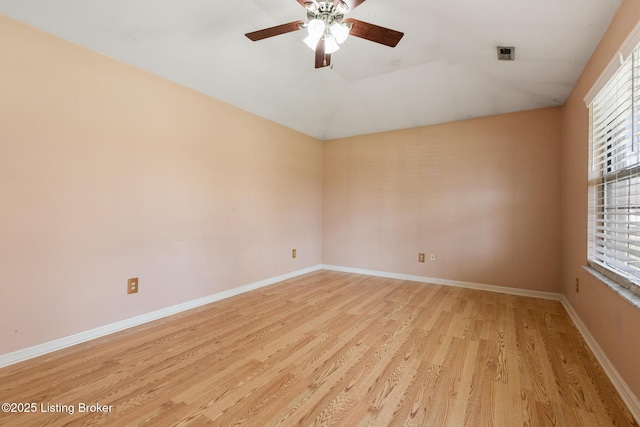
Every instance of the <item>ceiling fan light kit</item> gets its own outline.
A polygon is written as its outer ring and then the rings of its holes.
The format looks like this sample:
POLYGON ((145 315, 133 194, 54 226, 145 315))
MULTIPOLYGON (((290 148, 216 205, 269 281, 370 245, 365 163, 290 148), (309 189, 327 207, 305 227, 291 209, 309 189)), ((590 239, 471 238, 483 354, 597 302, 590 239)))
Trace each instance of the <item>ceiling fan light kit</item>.
POLYGON ((339 49, 339 45, 345 41, 348 35, 351 26, 335 21, 329 25, 322 19, 315 17, 310 19, 307 26, 308 35, 303 41, 315 52, 322 37, 325 41, 325 51, 327 54, 331 54, 339 49))
POLYGON ((404 34, 400 32, 354 19, 344 19, 345 13, 354 9, 366 0, 297 0, 307 11, 307 21, 297 21, 245 34, 250 40, 254 41, 307 28, 308 35, 304 40, 305 44, 315 51, 315 68, 321 68, 331 65, 331 54, 337 51, 350 35, 368 40, 391 47, 395 47, 404 34))

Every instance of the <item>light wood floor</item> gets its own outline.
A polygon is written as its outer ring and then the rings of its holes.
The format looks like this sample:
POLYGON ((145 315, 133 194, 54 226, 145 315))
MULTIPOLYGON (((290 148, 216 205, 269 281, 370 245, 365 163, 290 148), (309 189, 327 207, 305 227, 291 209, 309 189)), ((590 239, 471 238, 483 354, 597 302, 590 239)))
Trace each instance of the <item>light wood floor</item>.
POLYGON ((595 360, 559 302, 478 291, 326 271, 320 271, 0 370, 0 402, 37 403, 38 413, 0 414, 0 424, 20 426, 108 424, 112 425, 237 425, 260 426, 290 425, 457 426, 586 426, 635 425, 632 416, 595 360), (79 403, 112 405, 109 413, 78 413, 79 403), (41 405, 72 405, 74 413, 41 412, 41 405))

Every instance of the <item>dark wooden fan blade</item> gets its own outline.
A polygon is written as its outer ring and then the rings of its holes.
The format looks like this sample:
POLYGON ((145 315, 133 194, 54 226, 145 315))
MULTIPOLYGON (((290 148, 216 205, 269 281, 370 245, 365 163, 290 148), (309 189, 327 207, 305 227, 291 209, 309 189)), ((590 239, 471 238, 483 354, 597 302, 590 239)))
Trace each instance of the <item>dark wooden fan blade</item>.
POLYGON ((244 34, 253 41, 256 41, 275 36, 295 31, 300 30, 299 24, 303 24, 305 21, 300 20, 298 21, 292 22, 268 28, 244 34))
POLYGON ((315 68, 320 68, 324 67, 328 65, 326 59, 327 55, 325 53, 325 42, 324 38, 321 38, 318 43, 316 47, 315 54, 315 68))
POLYGON ((345 24, 351 22, 353 26, 349 33, 350 35, 368 40, 391 47, 395 47, 404 35, 404 33, 358 20, 349 18, 344 20, 345 24))
MULTIPOLYGON (((352 11, 354 9, 364 2, 366 0, 342 0, 348 7, 348 12, 352 11)), ((341 0, 334 0, 334 7, 337 7, 341 0)), ((298 0, 301 1, 303 0, 298 0)))
POLYGON ((331 65, 331 54, 327 54, 325 50, 325 42, 324 38, 321 38, 318 43, 316 47, 315 56, 315 68, 321 68, 326 67, 331 65))

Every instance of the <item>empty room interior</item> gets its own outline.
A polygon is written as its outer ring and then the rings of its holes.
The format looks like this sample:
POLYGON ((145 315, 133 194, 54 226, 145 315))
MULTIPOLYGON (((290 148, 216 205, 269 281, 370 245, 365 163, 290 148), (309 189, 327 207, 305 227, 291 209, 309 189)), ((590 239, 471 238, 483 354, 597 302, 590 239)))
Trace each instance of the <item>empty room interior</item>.
POLYGON ((267 0, 166 2, 2 0, 0 10, 0 425, 246 425, 585 426, 638 425, 640 418, 640 178, 640 95, 640 0, 510 2, 506 1, 267 0))

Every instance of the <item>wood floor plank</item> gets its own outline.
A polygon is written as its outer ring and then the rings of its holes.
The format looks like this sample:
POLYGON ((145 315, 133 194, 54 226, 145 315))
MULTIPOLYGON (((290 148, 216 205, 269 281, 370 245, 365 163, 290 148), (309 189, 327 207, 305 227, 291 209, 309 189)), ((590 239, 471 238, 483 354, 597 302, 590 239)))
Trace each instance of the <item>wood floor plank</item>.
POLYGON ((497 293, 327 271, 318 271, 134 328, 0 370, 0 402, 33 402, 46 408, 58 404, 74 408, 74 413, 38 410, 34 413, 0 413, 0 425, 40 426, 85 425, 210 425, 287 426, 291 425, 514 426, 638 426, 559 302, 497 293), (80 403, 111 405, 110 412, 80 412, 80 403))

